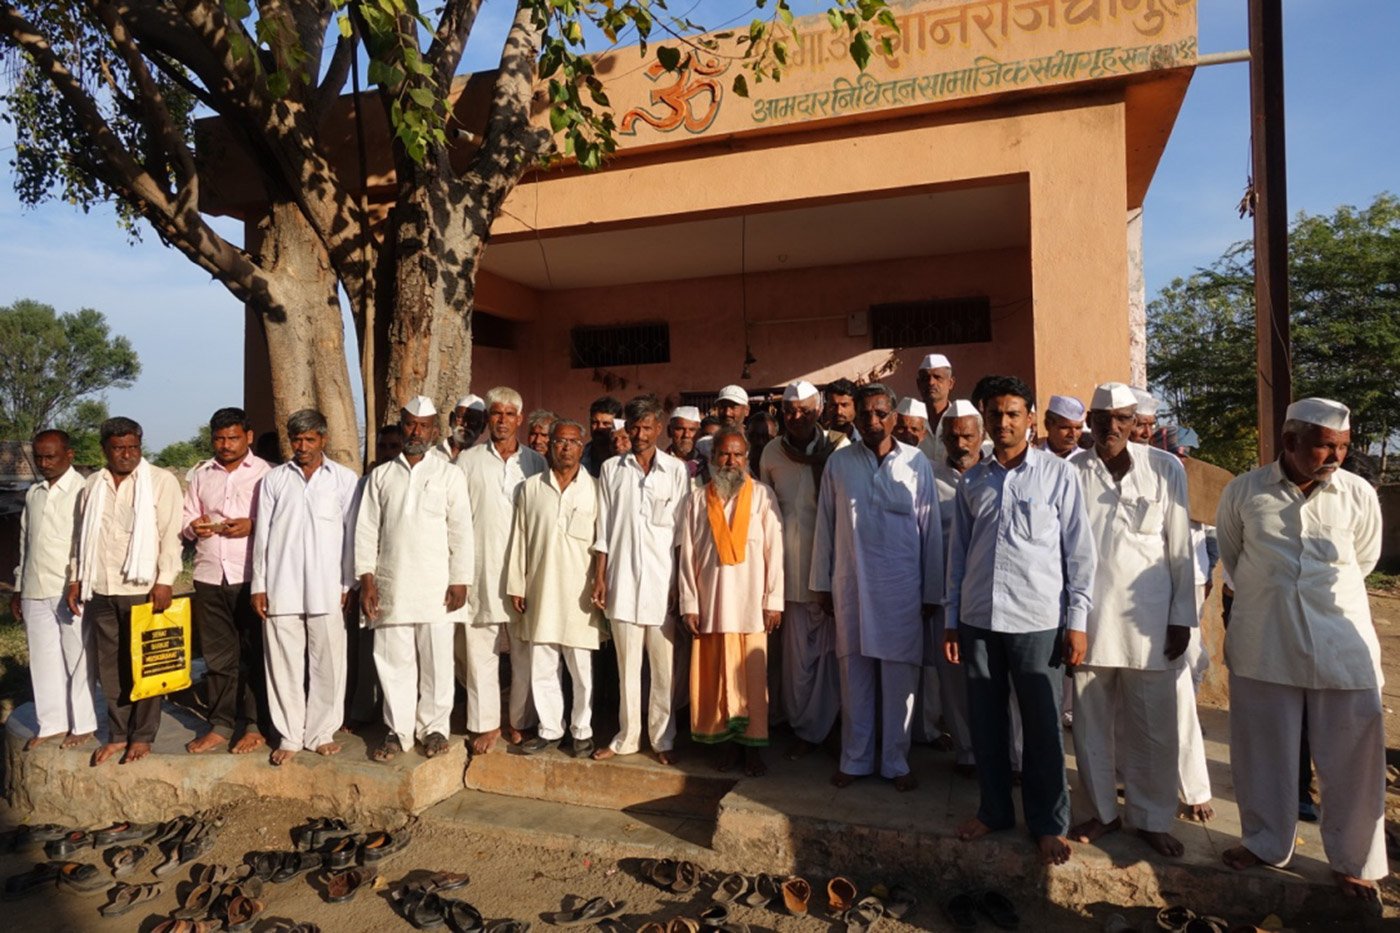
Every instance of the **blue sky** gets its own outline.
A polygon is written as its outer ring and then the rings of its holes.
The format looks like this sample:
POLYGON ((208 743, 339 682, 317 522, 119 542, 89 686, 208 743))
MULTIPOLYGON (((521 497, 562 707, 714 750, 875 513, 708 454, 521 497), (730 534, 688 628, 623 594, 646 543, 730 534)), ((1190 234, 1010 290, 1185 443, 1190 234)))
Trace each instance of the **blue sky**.
MULTIPOLYGON (((114 331, 129 336, 140 355, 144 371, 133 388, 108 392, 109 408, 142 421, 151 450, 191 435, 213 409, 241 400, 243 309, 224 289, 148 232, 133 246, 105 208, 86 215, 62 202, 22 210, 12 192, 8 167, 14 136, 0 123, 0 305, 26 297, 49 303, 62 312, 91 306, 105 313, 114 331)), ((1392 45, 1400 31, 1400 3, 1393 0, 1288 0, 1285 13, 1289 212, 1327 213, 1340 204, 1364 204, 1382 190, 1400 191, 1400 120, 1395 119, 1400 66, 1392 45)), ((1166 282, 1216 258, 1228 244, 1250 236, 1250 224, 1235 213, 1249 169, 1247 64, 1240 63, 1198 69, 1145 205, 1145 260, 1149 299, 1166 282)), ((1245 0, 1199 0, 1200 51, 1217 52, 1247 48, 1245 0)), ((489 67, 499 51, 510 5, 501 0, 487 0, 467 55, 468 68, 489 67)), ((710 26, 747 17, 748 4, 732 0, 700 0, 690 15, 710 26)), ((240 237, 238 224, 221 223, 220 229, 232 238, 240 237)), ((822 8, 820 0, 793 3, 802 10, 822 8)))

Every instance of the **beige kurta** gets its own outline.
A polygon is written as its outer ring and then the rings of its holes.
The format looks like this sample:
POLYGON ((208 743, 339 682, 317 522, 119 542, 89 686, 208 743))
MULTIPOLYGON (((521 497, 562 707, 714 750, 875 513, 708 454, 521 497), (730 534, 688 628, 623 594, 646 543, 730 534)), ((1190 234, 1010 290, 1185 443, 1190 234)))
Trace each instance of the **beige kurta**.
POLYGON ((518 621, 507 597, 506 572, 506 555, 510 540, 516 493, 526 479, 546 471, 545 460, 537 453, 521 444, 510 457, 503 457, 489 441, 464 450, 455 461, 464 477, 471 504, 471 518, 475 553, 474 570, 465 620, 474 625, 492 625, 518 621))
MULTIPOLYGON (((78 523, 81 527, 81 515, 98 484, 105 483, 107 487, 97 552, 98 563, 93 569, 92 591, 103 595, 144 596, 152 590, 152 582, 133 583, 126 578, 123 568, 136 520, 134 508, 136 480, 134 472, 116 486, 110 472, 105 468, 90 475, 86 480, 78 500, 78 523)), ((155 584, 172 586, 181 570, 180 522, 182 514, 182 498, 178 481, 168 470, 145 464, 151 475, 152 497, 156 512, 157 556, 155 584)), ((76 579, 78 568, 79 534, 74 534, 74 557, 70 567, 76 579)))
MULTIPOLYGON (((811 603, 815 598, 808 586, 817 507, 818 484, 812 466, 792 460, 783 452, 781 440, 777 438, 766 446, 761 456, 758 479, 772 488, 779 507, 783 526, 784 584, 786 602, 811 603)), ((835 450, 846 446, 851 442, 843 436, 835 445, 835 450)))
MULTIPOLYGON (((783 524, 770 489, 754 481, 744 562, 732 565, 720 565, 707 514, 706 487, 690 492, 682 508, 679 567, 679 600, 681 614, 698 614, 701 634, 727 633, 752 634, 765 631, 763 611, 781 612, 784 604, 783 524)), ((726 519, 732 522, 738 495, 725 504, 726 519)))
POLYGON ((594 579, 592 546, 596 532, 597 496, 596 481, 582 468, 561 493, 556 476, 549 470, 526 479, 517 498, 508 558, 507 594, 524 597, 526 604, 519 631, 524 641, 575 648, 597 649, 603 626, 601 614, 593 608, 591 598, 594 579))

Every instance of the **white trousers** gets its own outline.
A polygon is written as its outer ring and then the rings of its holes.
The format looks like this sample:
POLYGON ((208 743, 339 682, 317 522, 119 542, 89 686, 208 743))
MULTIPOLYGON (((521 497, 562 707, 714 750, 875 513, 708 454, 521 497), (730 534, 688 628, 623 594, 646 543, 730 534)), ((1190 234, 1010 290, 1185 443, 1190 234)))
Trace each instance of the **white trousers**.
POLYGON ((36 736, 53 736, 67 732, 76 735, 92 734, 97 728, 94 695, 96 653, 91 648, 89 625, 80 617, 74 619, 62 597, 47 598, 22 598, 21 606, 28 647, 30 671, 37 725, 36 736))
POLYGON ((855 653, 839 659, 842 732, 840 771, 848 775, 862 776, 876 773, 876 730, 881 730, 878 769, 882 777, 893 779, 909 773, 908 759, 911 741, 915 696, 919 681, 920 665, 873 659, 855 653))
POLYGON ((789 725, 799 739, 816 745, 826 740, 836 722, 840 704, 840 690, 838 666, 834 651, 834 619, 811 604, 786 601, 780 639, 782 646, 782 675, 780 685, 783 706, 789 725))
POLYGON ((1320 785, 1322 843, 1331 869, 1366 881, 1384 878, 1388 870, 1384 833, 1386 768, 1383 708, 1379 689, 1309 689, 1244 678, 1230 674, 1230 739, 1232 775, 1240 814, 1243 845, 1260 860, 1279 867, 1290 862, 1295 842, 1298 805, 1298 771, 1303 713, 1306 704, 1308 738, 1320 785))
POLYGON ((469 732, 480 734, 502 728, 499 653, 509 653, 511 667, 511 683, 508 703, 509 725, 519 730, 535 726, 535 711, 530 698, 531 666, 529 644, 518 638, 510 626, 503 624, 462 625, 465 648, 465 684, 467 695, 467 727, 469 732))
POLYGON ((1079 780, 1077 786, 1079 806, 1105 824, 1117 819, 1116 776, 1121 773, 1125 789, 1124 818, 1129 826, 1151 832, 1168 832, 1173 828, 1177 807, 1177 761, 1176 670, 1153 671, 1079 665, 1074 673, 1074 726, 1072 731, 1079 780))
POLYGON ((617 754, 632 754, 640 751, 642 714, 642 673, 644 652, 649 668, 651 688, 645 716, 651 748, 657 752, 669 751, 673 748, 676 726, 673 710, 674 648, 676 627, 674 618, 669 616, 661 626, 649 626, 616 619, 610 621, 617 655, 619 672, 619 730, 609 747, 617 754))
MULTIPOLYGON (((1191 640, 1185 655, 1185 662, 1177 671, 1176 678, 1180 797, 1189 807, 1208 803, 1212 798, 1203 738, 1196 701, 1196 693, 1211 661, 1202 641, 1202 630, 1199 626, 1191 635, 1191 640)), ((1197 588, 1198 618, 1204 614, 1204 584, 1197 588)))
POLYGON ((384 718, 388 729, 397 735, 404 749, 412 748, 415 737, 421 739, 433 733, 449 736, 454 694, 452 670, 454 630, 459 624, 448 622, 378 626, 374 630, 373 655, 383 698, 384 718))
POLYGON ((561 662, 566 665, 572 682, 572 708, 569 726, 572 739, 584 740, 592 737, 591 715, 592 693, 592 651, 586 648, 566 647, 554 644, 530 643, 529 648, 530 672, 530 688, 539 721, 538 736, 551 742, 562 738, 564 729, 564 707, 560 668, 561 662))
POLYGON ((280 738, 279 747, 283 751, 313 750, 334 740, 335 733, 342 724, 347 683, 346 632, 342 615, 338 612, 318 615, 270 615, 264 627, 264 652, 269 711, 272 724, 280 738))

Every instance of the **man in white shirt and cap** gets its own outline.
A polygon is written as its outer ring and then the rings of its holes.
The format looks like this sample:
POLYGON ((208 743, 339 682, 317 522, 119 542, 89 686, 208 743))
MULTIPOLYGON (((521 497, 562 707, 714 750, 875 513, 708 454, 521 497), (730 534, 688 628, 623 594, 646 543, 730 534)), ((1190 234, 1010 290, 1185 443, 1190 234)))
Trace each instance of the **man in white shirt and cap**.
POLYGON ((444 454, 449 461, 454 461, 461 452, 475 445, 483 433, 486 421, 486 402, 479 395, 469 394, 459 399, 449 416, 449 434, 435 445, 434 452, 444 454))
POLYGON ((341 614, 349 588, 345 551, 357 480, 352 471, 324 456, 328 425, 322 413, 306 408, 289 416, 286 429, 293 460, 269 469, 258 485, 258 520, 254 527, 250 604, 263 622, 264 659, 270 720, 280 742, 270 755, 271 764, 280 766, 303 748, 329 756, 341 751, 334 738, 344 716, 343 702, 347 683, 346 628, 341 614))
POLYGON ((823 398, 814 384, 799 380, 783 389, 783 433, 765 448, 760 460, 759 479, 773 489, 782 518, 784 567, 784 601, 781 631, 781 658, 780 699, 796 740, 784 755, 793 760, 804 756, 829 737, 839 712, 839 675, 834 649, 834 634, 830 612, 822 608, 818 596, 809 587, 812 550, 821 477, 831 454, 851 443, 840 431, 824 431, 819 424, 823 398))
POLYGON ((680 406, 672 410, 668 419, 667 434, 670 442, 667 452, 684 463, 694 486, 701 486, 708 481, 707 462, 699 453, 697 445, 702 417, 697 406, 680 406))
POLYGON ((1233 581, 1235 598, 1225 640, 1230 673, 1231 764, 1242 829, 1242 844, 1224 853, 1225 863, 1238 870, 1261 864, 1285 866, 1293 855, 1298 807, 1298 755, 1304 707, 1308 737, 1321 788, 1323 849, 1338 885, 1346 895, 1377 901, 1376 881, 1388 872, 1385 835, 1386 761, 1379 647, 1364 582, 1378 561, 1381 544, 1381 515, 1375 490, 1364 479, 1340 469, 1351 443, 1349 409, 1332 399, 1306 398, 1289 405, 1283 427, 1283 449, 1277 460, 1233 479, 1222 494, 1216 522, 1222 565, 1233 581))
POLYGON ((98 766, 120 751, 123 765, 149 756, 161 719, 161 697, 130 701, 133 682, 129 656, 131 612, 136 605, 150 602, 155 613, 165 612, 172 602, 172 587, 181 569, 180 525, 182 504, 179 483, 172 474, 145 461, 142 455, 142 427, 130 418, 116 417, 103 421, 99 434, 107 466, 88 477, 78 498, 78 532, 75 542, 76 565, 70 567, 71 578, 66 599, 73 616, 85 615, 94 639, 99 682, 108 705, 108 741, 94 752, 90 764, 98 766))
POLYGON ((372 471, 362 493, 354 540, 354 563, 363 611, 374 630, 374 657, 382 692, 387 735, 372 755, 376 761, 391 761, 418 739, 427 758, 447 751, 454 692, 452 672, 455 626, 462 621, 474 565, 471 506, 462 470, 440 457, 427 456, 438 436, 437 410, 430 399, 419 395, 408 402, 399 415, 406 439, 402 454, 372 471))
MULTIPOLYGON (((743 430, 750 411, 750 402, 748 391, 741 386, 732 384, 724 387, 719 391, 714 407, 715 414, 721 426, 731 425, 743 430)), ((710 461, 713 447, 713 436, 699 438, 696 443, 699 455, 710 461)))
POLYGON ((1066 458, 1080 449, 1080 439, 1084 429, 1086 411, 1082 402, 1074 397, 1062 395, 1051 395, 1043 419, 1045 437, 1039 446, 1058 457, 1066 458))
POLYGON ((1160 402, 1143 388, 1130 387, 1130 391, 1135 397, 1135 427, 1130 440, 1137 443, 1150 444, 1152 432, 1155 428, 1160 402))
POLYGON ((673 686, 675 642, 675 566, 678 526, 682 504, 691 487, 688 471, 678 459, 659 453, 656 444, 662 430, 663 409, 652 396, 640 396, 629 401, 624 411, 632 448, 627 454, 605 461, 600 472, 593 606, 603 610, 610 621, 619 669, 619 731, 610 744, 593 752, 596 760, 639 752, 644 710, 650 744, 661 764, 674 764, 673 686), (644 706, 641 691, 644 654, 650 673, 650 698, 644 706))
MULTIPOLYGON (((926 422, 930 429, 934 428, 944 416, 952 399, 952 391, 956 384, 950 360, 942 353, 929 353, 921 360, 916 376, 916 385, 926 410, 926 422)), ((922 444, 918 445, 933 464, 943 456, 936 437, 926 436, 922 444)))
POLYGON ((902 792, 918 787, 908 762, 916 690, 925 652, 927 622, 943 599, 943 544, 931 464, 918 450, 893 438, 897 400, 888 387, 876 382, 856 390, 856 424, 862 439, 832 454, 827 463, 819 496, 809 585, 823 603, 823 609, 834 613, 842 711, 842 748, 839 769, 831 780, 838 788, 877 771, 902 792))
POLYGON ((487 754, 501 734, 502 721, 499 653, 510 652, 511 680, 506 727, 509 744, 519 745, 523 731, 535 725, 530 699, 530 653, 520 631, 520 616, 507 596, 507 557, 517 493, 524 480, 547 471, 545 459, 519 442, 522 400, 516 390, 501 385, 486 392, 488 441, 464 451, 456 461, 465 478, 471 505, 475 566, 467 606, 466 622, 457 639, 465 649, 458 670, 467 692, 467 727, 472 736, 472 754, 487 754))
POLYGON ((929 432, 929 417, 925 403, 911 397, 906 397, 901 399, 896 409, 896 422, 893 436, 900 442, 919 448, 929 432))
POLYGON ((26 751, 55 736, 64 735, 61 748, 70 749, 86 743, 97 730, 94 695, 95 661, 88 619, 72 614, 65 601, 79 495, 84 486, 83 477, 72 468, 74 453, 69 435, 58 429, 37 432, 31 443, 34 464, 43 479, 28 488, 20 518, 19 557, 10 604, 11 615, 25 626, 37 729, 24 745, 26 751))
POLYGON ((1095 388, 1088 416, 1096 447, 1075 453, 1068 461, 1076 468, 1097 553, 1092 604, 1087 617, 1087 650, 1073 672, 1075 719, 1073 734, 1078 768, 1080 809, 1089 816, 1069 830, 1070 838, 1087 844, 1122 827, 1117 798, 1118 774, 1123 777, 1126 821, 1160 854, 1179 857, 1185 849, 1170 833, 1177 814, 1177 671, 1197 623, 1193 556, 1187 511, 1186 473, 1173 455, 1149 446, 1128 443, 1136 421, 1137 400, 1128 386, 1113 381, 1095 388))
POLYGON ((593 579, 592 547, 596 534, 597 482, 580 465, 586 435, 579 423, 563 419, 551 425, 549 469, 525 480, 516 499, 510 547, 507 588, 515 611, 520 614, 520 638, 527 643, 531 693, 539 721, 538 734, 520 746, 528 754, 542 751, 560 740, 564 732, 564 700, 561 683, 561 666, 567 667, 572 684, 572 710, 569 724, 574 758, 590 755, 594 749, 592 723, 593 653, 599 646, 604 625, 600 612, 592 605, 593 579))

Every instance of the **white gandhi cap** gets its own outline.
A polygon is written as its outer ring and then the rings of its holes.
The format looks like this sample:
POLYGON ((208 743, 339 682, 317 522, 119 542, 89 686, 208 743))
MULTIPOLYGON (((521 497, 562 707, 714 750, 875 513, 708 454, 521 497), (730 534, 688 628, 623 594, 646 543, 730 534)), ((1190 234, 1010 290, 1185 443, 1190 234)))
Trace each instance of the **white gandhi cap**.
POLYGON ((1143 389, 1135 388, 1130 388, 1136 399, 1136 414, 1140 416, 1154 416, 1157 412, 1160 402, 1149 393, 1143 389))
POLYGON ((921 418, 927 420, 928 415, 925 403, 911 397, 904 397, 898 404, 896 410, 896 414, 905 416, 921 418))
POLYGON ((1338 431, 1350 431, 1349 409, 1338 402, 1321 398, 1311 397, 1296 401, 1289 405, 1286 411, 1285 420, 1296 420, 1338 431))
POLYGON ((945 355, 938 353, 932 353, 925 356, 919 366, 919 370, 947 368, 951 370, 951 364, 949 360, 945 355))
POLYGON ((1082 421, 1085 416, 1085 407, 1079 399, 1070 396, 1058 395, 1052 395, 1049 400, 1047 408, 1048 412, 1070 421, 1082 421))
POLYGON ((420 395, 413 398, 404 405, 404 410, 410 415, 416 417, 422 417, 433 416, 437 414, 437 410, 433 401, 429 398, 425 396, 420 395))
POLYGON ((1136 412, 1139 402, 1134 390, 1125 384, 1118 382, 1110 382, 1099 385, 1095 390, 1089 406, 1091 410, 1115 410, 1125 408, 1133 408, 1136 412))
POLYGON ((720 390, 717 399, 718 402, 729 402, 741 405, 749 405, 749 396, 747 392, 743 387, 731 384, 724 387, 720 390))
POLYGON ((680 420, 697 423, 703 421, 697 406, 681 406, 676 408, 671 412, 668 420, 680 420))
POLYGON ((458 400, 454 408, 465 408, 474 410, 485 411, 485 404, 482 398, 474 394, 468 394, 458 400))
POLYGON ((813 383, 802 380, 789 384, 783 391, 783 401, 803 401, 817 396, 820 392, 813 383))
POLYGON ((621 418, 613 418, 613 430, 616 432, 624 431, 626 428, 626 421, 621 418))

